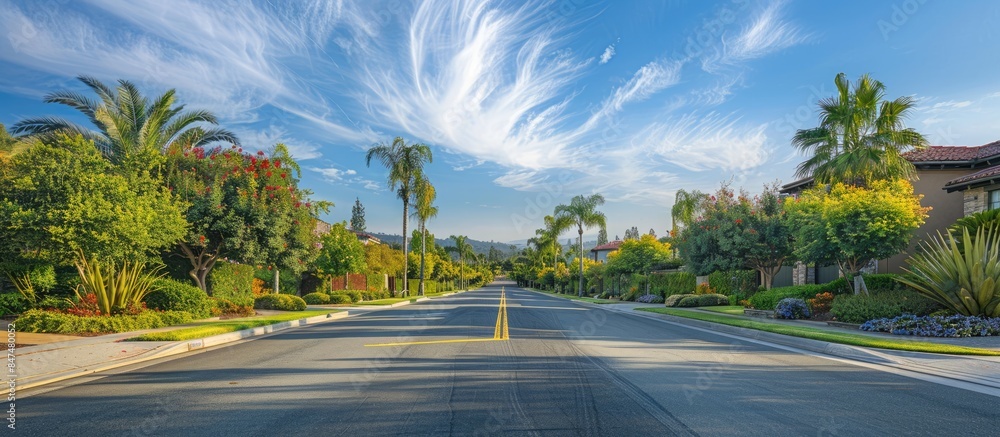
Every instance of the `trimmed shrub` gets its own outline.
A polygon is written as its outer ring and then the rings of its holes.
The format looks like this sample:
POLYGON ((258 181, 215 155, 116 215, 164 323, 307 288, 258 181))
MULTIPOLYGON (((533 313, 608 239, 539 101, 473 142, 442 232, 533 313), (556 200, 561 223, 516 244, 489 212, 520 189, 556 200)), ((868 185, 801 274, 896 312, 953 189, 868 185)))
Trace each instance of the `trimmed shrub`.
MULTIPOLYGON (((360 296, 356 293, 351 293, 346 290, 340 291, 334 291, 327 294, 332 299, 338 296, 342 296, 347 299, 347 303, 354 303, 360 301, 360 296)), ((363 293, 360 294, 363 295, 363 293)))
POLYGON ((192 285, 175 281, 171 279, 161 278, 153 283, 154 291, 146 295, 144 300, 149 308, 164 311, 187 311, 196 319, 202 319, 210 316, 213 303, 206 293, 192 285))
POLYGON ((810 309, 813 314, 820 314, 829 313, 834 297, 832 293, 828 292, 815 294, 815 297, 806 301, 808 304, 810 309))
POLYGON ((750 294, 756 290, 758 286, 757 281, 757 272, 754 270, 732 270, 730 271, 717 271, 709 274, 707 278, 709 286, 718 293, 727 295, 736 294, 745 296, 750 294))
POLYGON ((353 303, 349 295, 343 294, 330 294, 329 297, 329 304, 349 304, 353 303))
POLYGON ((891 333, 897 335, 909 335, 933 337, 961 337, 984 336, 1000 336, 1000 318, 992 318, 976 316, 953 315, 949 316, 925 316, 904 315, 891 318, 884 318, 867 321, 860 328, 866 331, 891 333))
POLYGON ((687 297, 691 297, 696 296, 693 294, 677 294, 669 296, 665 299, 665 305, 668 307, 677 307, 681 300, 687 297))
POLYGON ((775 318, 786 319, 802 319, 810 317, 810 311, 808 306, 804 300, 797 298, 784 298, 778 302, 775 308, 775 318))
POLYGON ((302 298, 307 304, 314 305, 321 305, 330 303, 330 296, 324 293, 315 292, 304 295, 302 298))
POLYGON ((14 292, 12 293, 4 293, 0 294, 0 317, 16 314, 20 314, 29 308, 29 302, 18 292, 14 292))
POLYGON ((30 310, 24 313, 15 322, 18 329, 24 332, 37 332, 71 334, 76 333, 115 333, 157 328, 192 322, 192 314, 181 311, 168 311, 164 312, 148 311, 135 315, 93 316, 77 316, 69 314, 40 310, 30 310))
POLYGON ((285 294, 269 294, 259 297, 254 300, 254 309, 270 310, 293 311, 305 311, 307 304, 301 297, 285 294))
POLYGON ((660 296, 656 294, 646 294, 638 297, 635 301, 641 303, 663 303, 664 299, 660 296))
POLYGON ((835 315, 838 321, 850 323, 863 323, 872 319, 891 318, 905 314, 910 314, 921 316, 929 314, 942 308, 937 303, 912 291, 892 291, 883 293, 866 295, 842 295, 834 298, 831 308, 831 313, 835 315))
POLYGON ((210 285, 210 289, 213 297, 228 300, 238 305, 254 305, 253 286, 255 268, 251 266, 226 262, 221 262, 216 264, 209 275, 208 281, 210 285))
POLYGON ((835 295, 839 294, 850 293, 846 280, 841 278, 826 284, 808 284, 785 287, 774 288, 758 292, 749 298, 748 302, 753 308, 765 310, 769 310, 774 309, 780 300, 788 297, 802 299, 802 300, 813 298, 820 293, 829 292, 835 295))
POLYGON ((897 281, 897 277, 901 279, 902 275, 892 274, 867 274, 863 276, 866 285, 870 293, 874 294, 895 291, 903 291, 907 289, 906 285, 897 281))
POLYGON ((66 310, 74 306, 74 303, 72 299, 52 296, 46 296, 39 301, 35 306, 36 309, 52 309, 62 311, 66 310))
POLYGON ((729 305, 729 299, 727 296, 720 294, 707 294, 703 295, 698 295, 698 306, 712 306, 729 305))
POLYGON ((226 299, 212 298, 213 306, 210 313, 214 316, 229 317, 245 317, 254 316, 256 313, 252 305, 240 305, 226 299))
POLYGON ((699 296, 695 295, 691 295, 693 296, 688 296, 680 299, 676 306, 679 307, 695 307, 699 306, 699 300, 700 302, 699 296))

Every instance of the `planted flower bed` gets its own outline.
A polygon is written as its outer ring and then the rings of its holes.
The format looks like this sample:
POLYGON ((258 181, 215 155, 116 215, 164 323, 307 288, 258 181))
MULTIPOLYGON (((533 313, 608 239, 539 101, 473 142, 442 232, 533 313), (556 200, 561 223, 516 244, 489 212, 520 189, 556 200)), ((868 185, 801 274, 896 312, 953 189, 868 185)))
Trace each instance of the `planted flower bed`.
POLYGON ((861 329, 866 331, 891 333, 897 335, 910 335, 932 337, 962 337, 985 336, 1000 336, 1000 318, 990 318, 986 317, 957 315, 949 316, 925 316, 903 315, 896 317, 871 320, 861 325, 861 329))

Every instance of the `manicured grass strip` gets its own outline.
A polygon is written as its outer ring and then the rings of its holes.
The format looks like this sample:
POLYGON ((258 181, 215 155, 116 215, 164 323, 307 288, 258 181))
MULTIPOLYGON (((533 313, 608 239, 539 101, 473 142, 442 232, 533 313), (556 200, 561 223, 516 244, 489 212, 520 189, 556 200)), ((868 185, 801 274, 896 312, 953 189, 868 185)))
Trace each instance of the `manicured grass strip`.
POLYGON ((827 331, 815 328, 792 326, 749 320, 727 316, 694 311, 681 310, 672 308, 636 308, 636 310, 658 313, 739 327, 792 336, 835 343, 866 347, 918 352, 964 355, 1000 356, 1000 351, 927 342, 887 339, 854 334, 827 331))
POLYGON ((337 312, 337 310, 314 310, 310 311, 295 312, 270 316, 235 319, 206 322, 202 325, 168 331, 148 333, 127 340, 131 341, 181 341, 201 338, 279 323, 337 312))
POLYGON ((580 297, 573 295, 562 294, 546 291, 535 289, 530 289, 530 290, 546 294, 551 296, 574 300, 587 302, 597 304, 607 304, 620 303, 620 300, 599 299, 587 297, 580 297))
POLYGON ((740 305, 731 306, 719 306, 697 307, 697 309, 707 311, 720 313, 734 315, 744 315, 744 307, 740 305))
POLYGON ((389 298, 370 301, 362 301, 354 303, 353 305, 363 305, 380 306, 389 305, 401 302, 408 301, 414 301, 418 298, 412 297, 404 297, 400 298, 389 298))

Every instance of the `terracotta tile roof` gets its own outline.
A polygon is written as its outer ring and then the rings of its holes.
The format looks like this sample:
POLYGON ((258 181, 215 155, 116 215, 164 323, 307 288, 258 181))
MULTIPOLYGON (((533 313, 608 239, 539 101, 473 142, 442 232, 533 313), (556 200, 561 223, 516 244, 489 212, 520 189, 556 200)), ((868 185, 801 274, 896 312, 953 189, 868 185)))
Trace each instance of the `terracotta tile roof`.
POLYGON ((1000 177, 1000 165, 996 165, 984 169, 974 173, 970 174, 951 180, 946 183, 944 188, 950 192, 958 190, 960 188, 973 183, 990 179, 1000 177))
POLYGON ((594 247, 591 251, 592 252, 602 251, 607 250, 611 251, 619 249, 623 242, 623 241, 619 240, 615 240, 605 244, 594 247))
POLYGON ((917 151, 912 151, 902 154, 906 159, 914 163, 927 162, 940 162, 969 161, 969 162, 986 159, 1000 155, 1000 141, 996 141, 991 143, 979 146, 930 146, 923 150, 917 151))

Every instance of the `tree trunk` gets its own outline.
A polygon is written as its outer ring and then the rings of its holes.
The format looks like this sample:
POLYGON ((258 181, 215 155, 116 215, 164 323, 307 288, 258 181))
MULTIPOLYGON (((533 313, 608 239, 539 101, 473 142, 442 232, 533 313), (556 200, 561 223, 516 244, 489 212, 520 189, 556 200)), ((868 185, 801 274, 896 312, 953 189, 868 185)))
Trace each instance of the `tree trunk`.
POLYGON ((207 276, 213 267, 219 254, 209 255, 203 250, 196 255, 192 249, 187 244, 182 242, 179 245, 182 251, 193 267, 189 274, 195 282, 198 287, 209 295, 211 294, 207 286, 207 276))
POLYGON ((418 295, 423 297, 425 294, 425 267, 426 245, 425 224, 422 220, 420 225, 421 241, 421 253, 420 276, 418 295))
POLYGON ((466 290, 464 275, 464 262, 463 249, 460 248, 460 285, 462 290, 466 290))
POLYGON ((404 296, 408 295, 408 239, 407 235, 408 229, 408 205, 409 207, 408 199, 404 198, 403 203, 404 207, 403 214, 403 241, 402 248, 404 260, 403 283, 402 288, 404 296))
POLYGON ((279 286, 279 282, 280 270, 276 267, 274 268, 273 285, 273 293, 277 295, 280 291, 279 286))
POLYGON ((579 286, 578 297, 583 297, 583 286, 584 288, 583 277, 584 266, 583 257, 583 244, 582 237, 583 231, 582 226, 579 229, 579 239, 578 243, 580 260, 579 264, 580 266, 580 271, 579 286))

